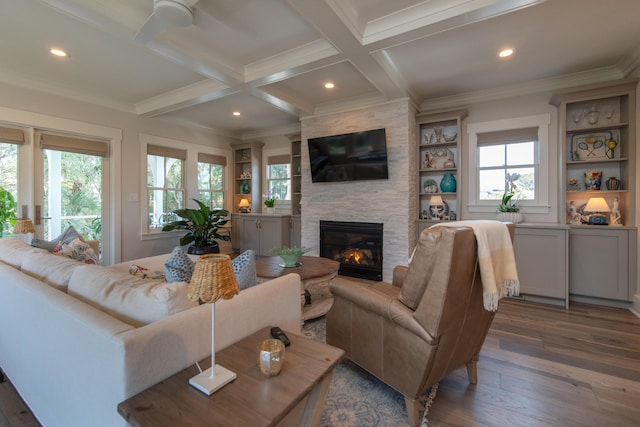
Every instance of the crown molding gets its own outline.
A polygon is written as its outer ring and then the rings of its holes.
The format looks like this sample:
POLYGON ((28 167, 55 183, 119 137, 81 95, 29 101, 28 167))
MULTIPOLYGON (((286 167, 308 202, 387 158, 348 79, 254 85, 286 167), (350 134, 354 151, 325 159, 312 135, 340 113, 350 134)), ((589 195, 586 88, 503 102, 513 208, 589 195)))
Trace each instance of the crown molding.
POLYGON ((466 105, 492 101, 525 95, 536 93, 552 91, 578 86, 616 80, 623 78, 621 71, 614 66, 599 69, 538 80, 528 82, 520 84, 516 84, 480 91, 466 93, 448 97, 427 99, 423 100, 418 111, 425 112, 457 108, 466 105))

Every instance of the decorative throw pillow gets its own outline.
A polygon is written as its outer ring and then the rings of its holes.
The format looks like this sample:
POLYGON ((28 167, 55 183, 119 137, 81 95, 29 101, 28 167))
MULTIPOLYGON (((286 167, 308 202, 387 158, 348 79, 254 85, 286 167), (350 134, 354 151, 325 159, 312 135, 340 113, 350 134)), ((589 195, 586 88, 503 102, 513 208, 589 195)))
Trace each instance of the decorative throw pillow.
POLYGON ((242 290, 253 286, 257 284, 256 271, 255 252, 252 250, 247 250, 232 260, 232 263, 234 274, 238 282, 240 290, 242 290))
POLYGON ((42 240, 44 239, 33 238, 31 242, 32 246, 48 250, 50 252, 54 252, 57 246, 62 243, 69 244, 77 238, 83 240, 81 234, 72 226, 70 226, 65 230, 57 237, 50 241, 42 240))
POLYGON ((182 250, 179 246, 176 246, 165 263, 165 278, 167 282, 189 282, 194 270, 194 263, 182 250))
POLYGON ((98 258, 94 251, 89 244, 83 241, 80 237, 76 237, 71 242, 67 243, 59 242, 52 252, 55 255, 59 255, 89 264, 98 264, 98 258))

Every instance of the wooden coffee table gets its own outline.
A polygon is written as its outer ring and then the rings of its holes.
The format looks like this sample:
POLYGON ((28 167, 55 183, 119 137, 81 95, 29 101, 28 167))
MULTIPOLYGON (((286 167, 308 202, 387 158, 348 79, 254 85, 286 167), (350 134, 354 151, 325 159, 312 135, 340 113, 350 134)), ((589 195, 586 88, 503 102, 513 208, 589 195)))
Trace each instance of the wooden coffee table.
MULTIPOLYGON (((259 341, 270 338, 269 328, 265 328, 216 353, 216 363, 236 373, 238 377, 209 397, 188 384, 189 379, 198 373, 194 365, 119 404, 117 409, 120 415, 132 425, 153 427, 172 426, 288 426, 292 425, 317 426, 321 417, 334 369, 344 355, 344 350, 285 331, 292 344, 285 349, 285 357, 281 372, 277 376, 269 377, 262 375, 257 363, 259 341)), ((199 363, 203 369, 210 367, 210 357, 199 363)))
POLYGON ((256 274, 259 279, 273 279, 291 273, 299 274, 301 279, 301 295, 302 313, 303 321, 319 317, 327 313, 333 304, 333 298, 329 290, 329 284, 333 278, 337 275, 340 265, 338 261, 331 260, 326 258, 314 256, 302 256, 299 258, 300 266, 291 268, 281 267, 282 259, 277 256, 272 257, 265 257, 256 259, 256 274))

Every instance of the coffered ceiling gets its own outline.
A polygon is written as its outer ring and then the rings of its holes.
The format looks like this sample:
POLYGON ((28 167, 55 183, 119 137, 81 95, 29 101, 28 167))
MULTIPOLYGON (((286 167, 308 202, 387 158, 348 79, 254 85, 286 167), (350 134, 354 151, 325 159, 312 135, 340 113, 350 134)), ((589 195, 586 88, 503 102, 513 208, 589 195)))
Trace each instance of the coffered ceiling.
POLYGON ((154 12, 154 0, 0 0, 0 81, 158 119, 184 122, 240 137, 249 137, 271 129, 294 129, 299 123, 299 117, 397 98, 409 98, 421 110, 446 109, 479 99, 536 91, 543 88, 625 77, 640 64, 640 3, 636 0, 331 0, 179 0, 193 9, 193 23, 182 28, 165 23, 153 28, 146 21, 154 12), (505 46, 515 48, 513 57, 499 60, 496 53, 505 46), (52 46, 66 50, 70 56, 58 59, 47 52, 52 46), (329 80, 336 85, 330 91, 322 86, 329 80))

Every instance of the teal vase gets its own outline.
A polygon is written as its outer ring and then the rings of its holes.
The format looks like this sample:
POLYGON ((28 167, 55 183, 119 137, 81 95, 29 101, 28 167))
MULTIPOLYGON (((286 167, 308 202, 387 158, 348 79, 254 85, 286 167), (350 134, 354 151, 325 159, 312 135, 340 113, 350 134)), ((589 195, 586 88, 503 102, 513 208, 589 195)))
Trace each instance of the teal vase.
POLYGON ((456 180, 453 174, 451 173, 445 173, 441 181, 440 182, 440 188, 442 192, 446 192, 448 193, 455 192, 457 187, 456 180))

